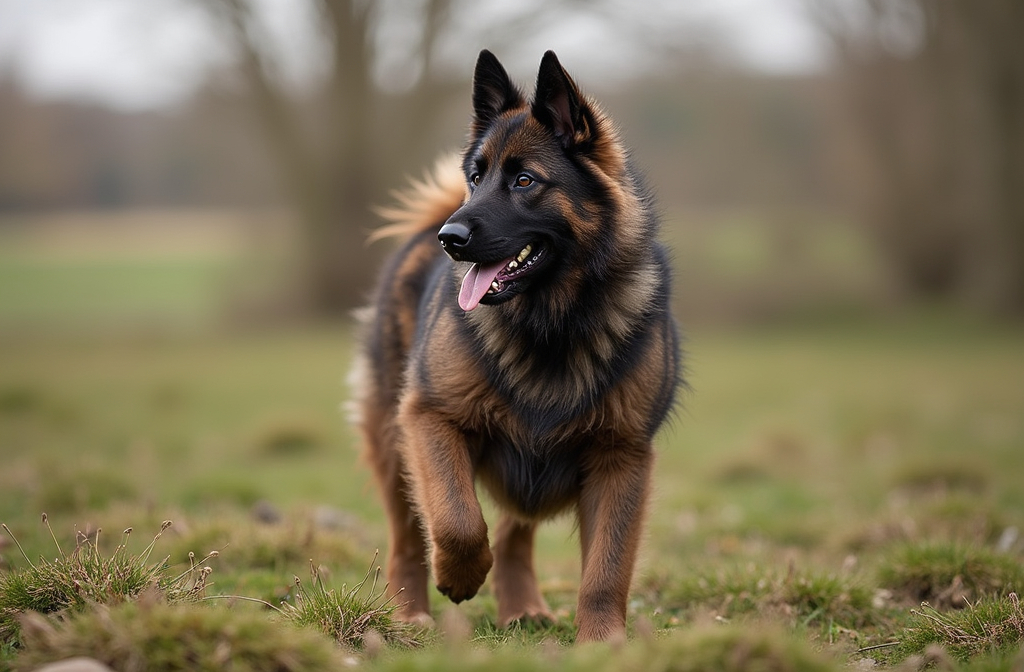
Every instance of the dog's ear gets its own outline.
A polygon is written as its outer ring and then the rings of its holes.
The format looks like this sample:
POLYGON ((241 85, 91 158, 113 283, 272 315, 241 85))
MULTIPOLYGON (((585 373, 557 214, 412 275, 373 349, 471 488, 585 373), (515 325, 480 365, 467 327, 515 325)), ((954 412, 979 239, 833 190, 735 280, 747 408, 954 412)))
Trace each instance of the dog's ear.
POLYGON ((561 65, 553 51, 547 51, 541 61, 534 100, 532 104, 532 113, 535 118, 552 131, 566 149, 578 148, 592 140, 593 124, 587 103, 574 82, 561 65))
POLYGON ((480 136, 498 116, 504 112, 525 105, 523 95, 511 81, 505 69, 491 52, 485 49, 481 51, 475 68, 472 99, 474 111, 474 134, 480 136))

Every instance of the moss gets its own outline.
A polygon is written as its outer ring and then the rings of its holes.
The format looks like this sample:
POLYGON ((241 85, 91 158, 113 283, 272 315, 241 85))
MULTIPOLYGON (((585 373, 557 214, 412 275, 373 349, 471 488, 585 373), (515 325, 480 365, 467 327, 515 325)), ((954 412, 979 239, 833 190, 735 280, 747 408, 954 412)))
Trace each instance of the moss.
POLYGON ((383 657, 372 664, 372 669, 384 672, 406 672, 436 670, 455 672, 511 672, 556 669, 565 672, 823 672, 839 669, 828 660, 813 652, 808 644, 773 628, 743 629, 730 626, 700 627, 672 634, 657 640, 638 640, 618 649, 602 644, 571 648, 548 642, 541 646, 525 647, 510 646, 492 651, 465 645, 419 653, 383 657))
POLYGON ((1024 591, 1024 567, 1018 559, 1010 555, 998 553, 984 547, 950 542, 936 543, 904 544, 893 550, 883 562, 879 570, 879 582, 898 596, 915 603, 927 601, 938 607, 965 607, 964 599, 975 600, 982 596, 1005 595, 1011 591, 1024 591))
POLYGON ((792 570, 784 572, 752 566, 693 573, 681 578, 649 581, 652 600, 665 609, 688 611, 709 610, 725 618, 768 613, 805 625, 831 621, 849 627, 861 627, 875 621, 871 591, 851 578, 837 575, 792 570))
POLYGON ((198 605, 178 605, 129 603, 113 607, 99 607, 60 623, 38 617, 26 619, 23 635, 23 651, 16 660, 15 671, 28 671, 44 663, 76 656, 88 656, 122 672, 146 671, 153 672, 188 670, 231 670, 235 672, 280 672, 342 669, 344 663, 340 653, 329 639, 311 630, 304 630, 270 619, 264 614, 198 605))
POLYGON ((138 491, 131 481, 114 472, 94 470, 89 472, 69 474, 51 473, 43 480, 35 502, 37 510, 47 511, 54 514, 101 510, 118 501, 132 501, 138 498, 138 491))
POLYGON ((350 538, 342 533, 318 529, 310 522, 287 521, 277 525, 259 525, 250 520, 226 515, 215 520, 198 524, 177 540, 170 543, 168 552, 172 563, 184 562, 189 552, 224 551, 218 559, 218 567, 223 571, 263 569, 281 571, 286 578, 302 570, 311 558, 328 558, 335 563, 347 563, 357 558, 350 538))

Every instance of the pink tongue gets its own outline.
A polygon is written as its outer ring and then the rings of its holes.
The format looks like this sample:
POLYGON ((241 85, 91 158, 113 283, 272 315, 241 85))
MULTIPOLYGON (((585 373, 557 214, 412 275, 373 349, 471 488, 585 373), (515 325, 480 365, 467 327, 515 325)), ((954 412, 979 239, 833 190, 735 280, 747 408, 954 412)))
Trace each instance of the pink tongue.
POLYGON ((489 266, 482 267, 478 264, 474 263, 463 279, 458 299, 460 307, 467 312, 476 308, 480 301, 489 289, 496 276, 507 264, 509 260, 505 260, 489 266))

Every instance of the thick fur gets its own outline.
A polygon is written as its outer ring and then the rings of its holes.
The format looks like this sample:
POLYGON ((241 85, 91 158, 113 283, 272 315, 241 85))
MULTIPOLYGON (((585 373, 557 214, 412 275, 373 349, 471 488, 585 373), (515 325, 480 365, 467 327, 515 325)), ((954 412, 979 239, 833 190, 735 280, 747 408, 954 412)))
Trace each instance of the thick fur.
POLYGON ((408 238, 386 266, 367 316, 357 404, 368 456, 383 495, 391 531, 387 573, 392 591, 402 588, 403 618, 429 622, 428 565, 438 590, 456 603, 474 596, 492 569, 500 623, 551 617, 533 571, 532 548, 537 523, 566 510, 576 512, 582 551, 582 573, 576 617, 578 642, 624 637, 627 599, 638 547, 653 461, 652 438, 670 410, 680 380, 677 333, 669 311, 669 270, 650 196, 632 166, 612 124, 591 100, 584 98, 551 51, 542 59, 534 100, 527 102, 495 57, 485 50, 478 59, 473 90, 474 115, 460 170, 452 161, 401 198, 402 206, 385 213, 392 221, 387 233, 403 232, 408 238), (458 302, 460 283, 473 261, 485 265, 513 257, 531 243, 537 264, 521 281, 502 281, 503 292, 485 296, 467 313, 458 302), (479 481, 502 509, 492 547, 476 492, 479 481), (446 255, 437 241, 440 228, 466 233, 446 255))

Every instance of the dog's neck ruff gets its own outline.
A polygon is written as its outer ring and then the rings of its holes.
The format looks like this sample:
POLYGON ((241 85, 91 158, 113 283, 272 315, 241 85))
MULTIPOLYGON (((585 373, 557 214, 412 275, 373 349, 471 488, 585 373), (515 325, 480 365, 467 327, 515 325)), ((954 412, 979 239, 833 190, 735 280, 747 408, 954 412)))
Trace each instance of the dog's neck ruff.
POLYGON ((491 362, 490 370, 493 381, 507 396, 536 409, 550 409, 555 415, 564 416, 591 409, 601 396, 615 381, 617 360, 628 356, 634 340, 649 318, 664 284, 663 271, 652 257, 626 270, 600 278, 581 278, 567 298, 539 288, 497 306, 483 306, 464 315, 482 347, 485 358, 491 362))

